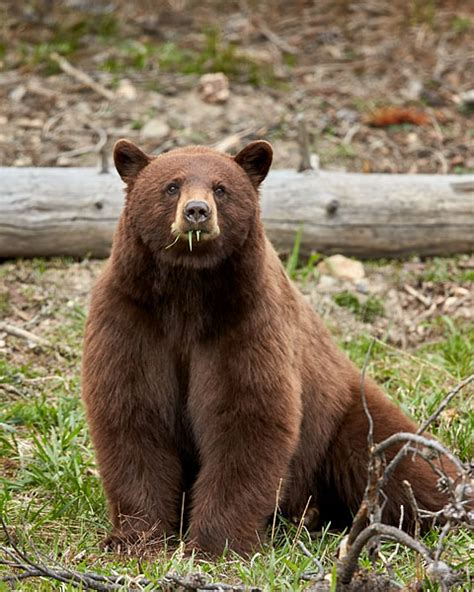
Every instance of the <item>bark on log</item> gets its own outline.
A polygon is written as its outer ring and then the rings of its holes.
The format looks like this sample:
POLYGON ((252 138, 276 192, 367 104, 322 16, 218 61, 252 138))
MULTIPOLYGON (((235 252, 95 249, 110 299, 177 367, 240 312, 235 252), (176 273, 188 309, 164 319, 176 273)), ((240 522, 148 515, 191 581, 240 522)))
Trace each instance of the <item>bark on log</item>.
MULTIPOLYGON (((474 251, 474 176, 359 174, 324 171, 317 173, 312 171, 300 173, 288 170, 274 170, 262 186, 262 214, 268 235, 279 251, 290 251, 299 228, 303 231, 301 254, 314 250, 327 253, 337 252, 361 257, 398 256, 414 253, 425 255, 442 255, 474 251)), ((69 255, 102 257, 108 255, 115 226, 123 204, 123 185, 116 173, 100 174, 93 168, 0 168, 0 258, 69 255)))

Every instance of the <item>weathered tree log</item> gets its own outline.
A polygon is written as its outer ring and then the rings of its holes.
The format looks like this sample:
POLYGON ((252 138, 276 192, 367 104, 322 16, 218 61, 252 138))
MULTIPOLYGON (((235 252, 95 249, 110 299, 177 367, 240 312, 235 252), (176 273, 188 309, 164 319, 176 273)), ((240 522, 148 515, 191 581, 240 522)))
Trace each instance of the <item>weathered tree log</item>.
MULTIPOLYGON (((287 170, 274 170, 262 186, 262 213, 268 235, 280 251, 290 250, 298 230, 302 228, 301 254, 314 250, 327 253, 337 252, 361 257, 398 256, 414 253, 425 255, 442 255, 474 251, 474 176, 358 174, 325 171, 300 173, 287 170)), ((115 173, 100 174, 93 168, 2 168, 0 172, 0 258, 63 255, 104 257, 109 253, 113 232, 124 201, 123 184, 115 173)))

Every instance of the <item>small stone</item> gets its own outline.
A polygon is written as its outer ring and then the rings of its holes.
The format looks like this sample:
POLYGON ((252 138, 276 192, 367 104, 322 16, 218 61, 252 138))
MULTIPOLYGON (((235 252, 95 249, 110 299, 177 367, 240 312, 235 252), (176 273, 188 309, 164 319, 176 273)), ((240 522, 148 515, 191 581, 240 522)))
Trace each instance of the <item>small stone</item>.
POLYGON ((318 270, 323 274, 330 275, 336 278, 350 280, 348 281, 357 282, 365 277, 365 273, 364 268, 361 262, 356 260, 350 259, 342 255, 337 254, 327 258, 318 265, 318 270))
POLYGON ((401 93, 404 98, 411 101, 415 101, 419 99, 423 90, 423 85, 421 81, 417 79, 411 79, 405 89, 401 89, 401 93))
POLYGON ((430 563, 426 569, 427 574, 430 579, 436 581, 442 581, 451 576, 452 574, 451 570, 445 562, 441 561, 435 561, 430 563))
POLYGON ((224 73, 218 72, 220 73, 212 73, 201 76, 198 87, 198 93, 202 100, 208 103, 223 103, 227 101, 230 95, 229 84, 229 80, 224 73))
POLYGON ((356 291, 362 294, 368 294, 369 292, 368 285, 367 281, 363 280, 359 280, 355 282, 356 291))
POLYGON ((444 301, 443 310, 448 310, 453 308, 459 303, 459 299, 455 296, 450 296, 444 301))
POLYGON ((340 120, 344 121, 352 125, 356 123, 360 118, 360 114, 356 111, 352 109, 344 108, 340 108, 336 113, 336 117, 340 120))
POLYGON ((1 117, 0 115, 0 125, 6 125, 8 123, 8 119, 7 117, 2 115, 1 117))
POLYGON ((20 127, 26 128, 29 129, 42 129, 44 125, 44 121, 42 119, 36 118, 19 118, 16 120, 16 124, 20 127))
POLYGON ((72 159, 65 156, 59 156, 56 161, 56 164, 57 166, 66 167, 72 166, 73 162, 73 160, 72 159))
POLYGON ((340 284, 335 278, 325 274, 321 273, 318 283, 318 290, 323 292, 328 291, 334 290, 335 288, 339 288, 340 284))
POLYGON ((467 91, 460 94, 460 98, 461 102, 465 107, 472 108, 474 107, 474 89, 472 89, 467 91))
POLYGON ((166 122, 159 118, 154 118, 147 121, 141 130, 140 135, 144 138, 148 138, 153 139, 158 141, 166 138, 170 132, 170 128, 166 122))
POLYGON ((116 96, 123 99, 128 100, 132 100, 136 99, 137 95, 137 91, 129 79, 125 78, 119 81, 118 87, 116 91, 116 96))
POLYGON ((12 102, 17 103, 21 102, 27 92, 27 89, 25 85, 21 84, 18 86, 10 92, 9 97, 12 102))
POLYGON ((13 166, 22 167, 27 167, 32 165, 32 158, 28 156, 18 157, 13 163, 13 166))

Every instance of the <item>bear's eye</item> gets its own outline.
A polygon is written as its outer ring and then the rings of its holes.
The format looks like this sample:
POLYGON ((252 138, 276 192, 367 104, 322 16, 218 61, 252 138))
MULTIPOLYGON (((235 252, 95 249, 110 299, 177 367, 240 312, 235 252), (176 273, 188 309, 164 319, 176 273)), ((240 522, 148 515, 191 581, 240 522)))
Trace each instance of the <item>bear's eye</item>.
POLYGON ((179 189, 179 185, 176 183, 170 183, 166 188, 166 193, 170 195, 174 195, 178 193, 179 189))
POLYGON ((224 188, 225 187, 219 186, 214 189, 214 195, 218 198, 223 198, 226 192, 224 188))

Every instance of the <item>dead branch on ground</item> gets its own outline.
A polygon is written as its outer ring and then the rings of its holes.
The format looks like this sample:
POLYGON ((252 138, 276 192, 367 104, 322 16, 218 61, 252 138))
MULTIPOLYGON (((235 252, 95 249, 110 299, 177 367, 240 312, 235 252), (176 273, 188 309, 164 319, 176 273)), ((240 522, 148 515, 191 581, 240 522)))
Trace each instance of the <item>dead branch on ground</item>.
MULTIPOLYGON (((474 528, 474 512, 467 507, 473 493, 472 476, 472 468, 462 463, 457 457, 438 442, 421 435, 433 422, 460 391, 474 380, 473 374, 460 383, 446 395, 434 413, 421 425, 416 434, 398 432, 385 440, 374 445, 372 441, 372 430, 368 429, 368 442, 370 454, 367 485, 363 500, 342 547, 343 551, 337 565, 337 590, 345 590, 351 582, 357 569, 360 555, 363 549, 374 542, 378 545, 381 539, 390 540, 414 550, 425 560, 427 574, 430 579, 439 583, 442 591, 448 591, 462 576, 462 571, 454 569, 441 559, 447 534, 457 525, 461 524, 471 529, 474 528), (399 462, 409 454, 419 457, 426 461, 439 476, 438 487, 448 495, 448 503, 438 512, 429 512, 418 507, 411 485, 405 481, 404 485, 407 490, 417 524, 419 520, 429 518, 435 519, 442 518, 445 522, 438 539, 437 546, 434 551, 417 539, 418 527, 414 537, 396 527, 382 524, 381 519, 385 495, 382 488, 399 462), (443 470, 442 457, 448 458, 458 471, 458 477, 454 480, 443 470), (388 465, 384 457, 386 451, 395 444, 404 444, 388 465)), ((372 419, 366 403, 363 384, 368 355, 362 371, 361 388, 361 396, 370 426, 372 419)))
POLYGON ((73 66, 70 62, 56 52, 52 52, 50 56, 52 60, 53 60, 58 64, 62 71, 75 79, 84 85, 95 91, 95 92, 108 100, 112 100, 115 98, 115 94, 96 81, 86 73, 73 66))
POLYGON ((142 576, 133 577, 128 575, 104 575, 91 572, 83 572, 57 565, 52 559, 46 563, 36 549, 32 546, 35 558, 31 559, 31 553, 26 552, 15 539, 7 525, 4 518, 0 516, 0 524, 7 544, 0 543, 0 565, 8 567, 11 571, 0 579, 0 582, 13 585, 30 578, 43 578, 73 585, 81 589, 108 592, 123 590, 142 590, 146 588, 153 591, 173 589, 182 589, 190 592, 196 591, 260 592, 259 588, 240 585, 232 585, 220 582, 208 582, 202 574, 193 574, 182 576, 171 572, 161 578, 151 580, 142 576))

